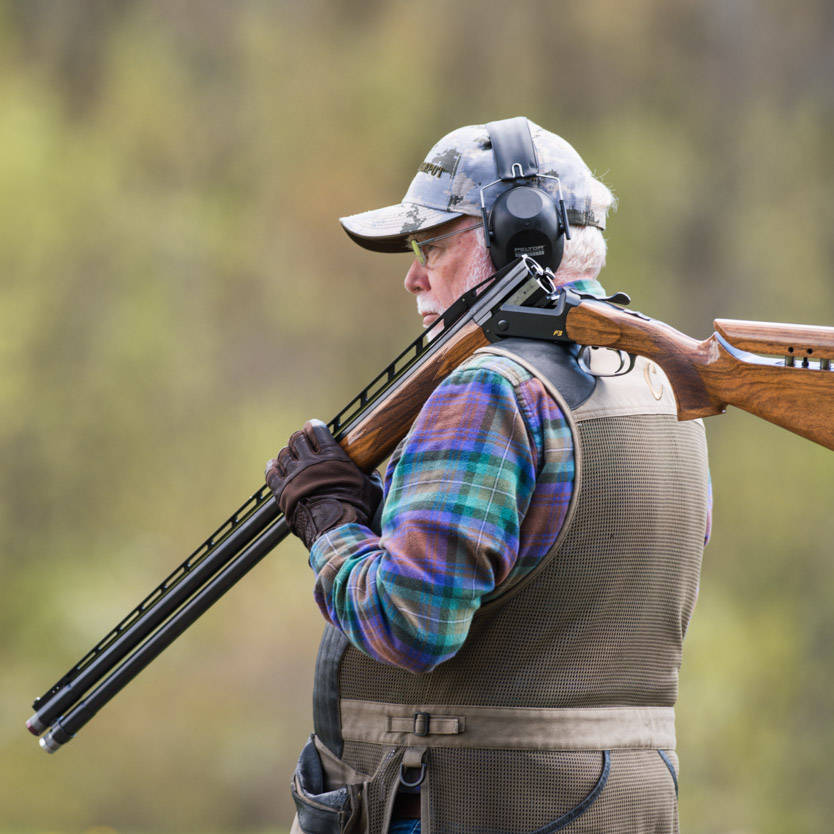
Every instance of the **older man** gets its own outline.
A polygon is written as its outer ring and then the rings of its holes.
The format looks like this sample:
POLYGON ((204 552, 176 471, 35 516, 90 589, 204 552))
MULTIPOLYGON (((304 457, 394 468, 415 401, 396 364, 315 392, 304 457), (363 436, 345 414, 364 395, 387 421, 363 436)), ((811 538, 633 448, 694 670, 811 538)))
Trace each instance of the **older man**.
MULTIPOLYGON (((309 548, 317 602, 328 622, 317 662, 314 703, 315 733, 302 753, 293 783, 299 831, 440 832, 668 832, 677 830, 677 776, 673 712, 683 636, 695 603, 702 550, 709 521, 708 475, 702 425, 676 422, 673 393, 656 368, 643 361, 627 376, 596 380, 577 365, 574 350, 517 339, 480 351, 456 369, 432 394, 389 463, 383 487, 353 466, 319 421, 308 423, 267 467, 267 479, 294 530, 309 548)), ((404 279, 426 327, 465 290, 483 281, 509 257, 497 244, 501 195, 515 200, 518 223, 542 208, 555 218, 551 242, 527 248, 555 268, 556 282, 603 295, 597 276, 605 261, 604 225, 613 198, 567 142, 523 118, 457 129, 432 148, 400 204, 341 219, 348 234, 364 248, 386 252, 415 250, 415 259, 404 279), (531 167, 512 162, 526 154, 531 167)))

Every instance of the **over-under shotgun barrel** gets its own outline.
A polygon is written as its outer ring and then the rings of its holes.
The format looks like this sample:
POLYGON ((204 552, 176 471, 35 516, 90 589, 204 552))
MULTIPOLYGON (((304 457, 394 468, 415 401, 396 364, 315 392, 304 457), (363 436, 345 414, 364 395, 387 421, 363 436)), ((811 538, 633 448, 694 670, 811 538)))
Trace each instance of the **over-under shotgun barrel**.
MULTIPOLYGON (((36 711, 26 726, 35 736, 48 730, 39 743, 46 752, 54 752, 67 742, 115 695, 288 534, 287 524, 271 497, 260 490, 221 529, 225 534, 213 544, 214 535, 175 571, 176 583, 166 581, 34 704, 36 711), (190 563, 198 552, 201 557, 190 563)), ((482 329, 470 318, 477 312, 497 306, 508 297, 519 301, 541 292, 528 260, 504 268, 484 291, 467 293, 430 328, 415 340, 330 422, 329 427, 356 464, 368 471, 380 464, 394 449, 435 387, 461 362, 488 341, 482 329)))
POLYGON ((38 702, 36 711, 27 722, 26 726, 34 735, 38 735, 48 728, 63 712, 71 706, 92 686, 112 669, 206 583, 281 513, 273 500, 261 504, 248 518, 235 528, 202 560, 153 605, 120 632, 117 637, 71 678, 42 703, 38 702))

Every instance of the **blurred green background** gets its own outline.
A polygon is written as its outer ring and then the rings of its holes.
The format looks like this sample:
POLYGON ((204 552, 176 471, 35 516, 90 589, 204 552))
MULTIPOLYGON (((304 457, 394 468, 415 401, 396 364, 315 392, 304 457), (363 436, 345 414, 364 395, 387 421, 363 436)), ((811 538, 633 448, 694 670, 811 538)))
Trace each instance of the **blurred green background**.
MULTIPOLYGON (((716 316, 834 325, 831 138, 834 118, 834 6, 827 0, 666 0, 555 2, 224 2, 220 0, 1 0, 0 5, 0 753, 0 832, 278 832, 291 818, 288 777, 309 728, 312 664, 321 627, 303 551, 287 541, 95 718, 71 745, 48 758, 23 727, 31 703, 260 484, 264 460, 309 416, 331 417, 420 328, 413 303, 401 290, 408 257, 374 255, 351 245, 335 218, 398 201, 430 145, 456 126, 523 114, 566 137, 616 193, 621 207, 610 223, 606 288, 631 292, 635 307, 702 338, 716 316)), ((834 658, 834 455, 739 411, 708 421, 717 514, 682 674, 679 726, 682 830, 688 832, 831 832, 834 658)))

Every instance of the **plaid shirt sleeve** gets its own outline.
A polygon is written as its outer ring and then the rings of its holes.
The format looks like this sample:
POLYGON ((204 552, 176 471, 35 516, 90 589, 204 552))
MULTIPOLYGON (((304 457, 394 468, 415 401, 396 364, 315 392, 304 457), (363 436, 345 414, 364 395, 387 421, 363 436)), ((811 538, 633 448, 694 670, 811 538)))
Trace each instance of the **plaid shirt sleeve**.
POLYGON ((486 355, 470 360, 450 375, 428 399, 386 474, 381 538, 360 524, 344 525, 318 538, 311 551, 311 564, 316 574, 315 599, 327 619, 346 634, 355 646, 376 659, 417 672, 430 670, 456 653, 466 638, 471 620, 483 601, 507 589, 533 568, 552 545, 566 514, 572 491, 574 467, 571 433, 561 409, 546 393, 540 381, 509 359, 486 355))

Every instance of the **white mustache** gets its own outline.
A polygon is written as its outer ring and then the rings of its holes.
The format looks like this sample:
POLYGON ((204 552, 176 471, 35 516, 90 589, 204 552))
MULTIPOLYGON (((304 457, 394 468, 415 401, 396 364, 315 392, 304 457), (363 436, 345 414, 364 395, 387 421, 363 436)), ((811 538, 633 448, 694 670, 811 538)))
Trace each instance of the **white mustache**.
POLYGON ((423 316, 431 314, 440 315, 443 311, 438 309, 433 305, 427 305, 421 304, 418 299, 417 307, 418 315, 423 316))

